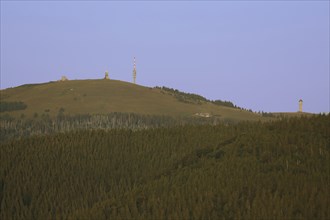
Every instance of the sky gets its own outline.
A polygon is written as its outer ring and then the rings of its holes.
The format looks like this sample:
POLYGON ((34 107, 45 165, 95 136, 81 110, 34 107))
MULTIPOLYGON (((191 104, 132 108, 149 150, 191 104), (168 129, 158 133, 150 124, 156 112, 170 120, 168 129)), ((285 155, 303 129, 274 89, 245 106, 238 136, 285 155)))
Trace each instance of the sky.
POLYGON ((212 100, 217 99, 231 101, 237 105, 254 111, 275 112, 294 112, 298 110, 298 100, 303 98, 304 104, 303 110, 307 112, 329 112, 329 1, 1 1, 1 75, 0 88, 4 89, 30 83, 39 83, 59 80, 63 74, 70 79, 99 79, 104 77, 104 73, 108 70, 110 78, 125 81, 132 82, 133 57, 136 56, 137 74, 137 83, 149 87, 164 86, 191 93, 196 93, 212 100))

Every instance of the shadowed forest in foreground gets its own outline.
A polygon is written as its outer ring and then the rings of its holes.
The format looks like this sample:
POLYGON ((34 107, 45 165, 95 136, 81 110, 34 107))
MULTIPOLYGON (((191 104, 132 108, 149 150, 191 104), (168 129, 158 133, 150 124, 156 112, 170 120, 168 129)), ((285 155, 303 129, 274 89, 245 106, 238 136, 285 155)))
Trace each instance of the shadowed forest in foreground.
POLYGON ((135 130, 127 129, 113 129, 72 130, 62 133, 46 133, 42 135, 29 135, 19 139, 15 139, 12 132, 1 130, 1 135, 10 134, 11 136, 0 143, 0 219, 270 219, 330 219, 330 116, 318 115, 318 116, 287 119, 263 123, 259 122, 221 123, 215 125, 201 124, 191 124, 135 130))

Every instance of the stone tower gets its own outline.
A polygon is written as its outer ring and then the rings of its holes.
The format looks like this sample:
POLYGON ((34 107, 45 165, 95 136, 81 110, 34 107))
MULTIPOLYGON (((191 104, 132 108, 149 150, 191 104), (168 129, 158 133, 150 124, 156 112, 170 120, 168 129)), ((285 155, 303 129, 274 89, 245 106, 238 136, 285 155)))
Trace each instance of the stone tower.
POLYGON ((104 79, 109 80, 110 78, 109 79, 109 74, 107 70, 105 73, 105 75, 104 79))
POLYGON ((301 98, 299 101, 299 112, 303 112, 302 111, 303 100, 301 98))
POLYGON ((135 58, 134 56, 133 70, 133 83, 136 84, 136 63, 135 58))

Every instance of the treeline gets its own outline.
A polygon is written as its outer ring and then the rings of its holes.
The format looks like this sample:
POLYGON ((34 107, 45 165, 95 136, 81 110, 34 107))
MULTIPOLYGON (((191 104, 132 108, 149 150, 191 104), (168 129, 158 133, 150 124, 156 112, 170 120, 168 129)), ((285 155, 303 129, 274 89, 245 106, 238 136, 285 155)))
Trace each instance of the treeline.
POLYGON ((155 88, 161 89, 161 90, 166 92, 174 96, 177 100, 181 102, 188 103, 200 104, 208 101, 205 97, 195 94, 191 93, 187 93, 179 91, 179 90, 166 87, 165 86, 161 87, 156 86, 155 88))
POLYGON ((27 108, 27 105, 24 103, 20 101, 18 102, 14 102, 0 101, 0 112, 13 111, 19 110, 23 110, 27 108))
MULTIPOLYGON (((273 113, 267 112, 262 112, 264 111, 258 113, 260 114, 264 117, 276 117, 273 113)), ((281 115, 277 116, 280 117, 280 116, 281 115)))
POLYGON ((1 138, 0 142, 3 142, 13 138, 17 139, 34 135, 41 135, 80 130, 90 130, 101 129, 105 130, 116 129, 125 129, 138 130, 152 128, 165 127, 180 126, 189 124, 193 125, 210 124, 216 125, 220 123, 235 123, 235 121, 229 119, 221 118, 186 117, 177 117, 154 115, 143 115, 132 113, 112 113, 104 115, 74 115, 72 116, 64 114, 64 109, 61 108, 56 118, 52 118, 45 114, 39 115, 35 114, 33 118, 14 118, 4 114, 0 119, 0 130, 1 138))
POLYGON ((179 90, 166 87, 160 87, 156 86, 155 88, 161 89, 161 90, 166 92, 174 96, 178 101, 186 103, 201 104, 205 102, 210 102, 217 105, 230 107, 235 108, 239 108, 233 104, 233 103, 229 101, 215 100, 214 101, 206 99, 206 98, 200 95, 195 94, 191 93, 187 93, 180 91, 179 90))
POLYGON ((133 131, 129 129, 97 130, 77 131, 8 141, 0 145, 0 219, 182 219, 330 219, 330 138, 330 116, 322 115, 306 118, 285 119, 270 123, 249 122, 229 125, 190 125, 133 131))
POLYGON ((237 106, 236 106, 231 102, 229 101, 215 100, 210 102, 212 102, 212 103, 217 105, 230 107, 235 108, 237 108, 237 106))

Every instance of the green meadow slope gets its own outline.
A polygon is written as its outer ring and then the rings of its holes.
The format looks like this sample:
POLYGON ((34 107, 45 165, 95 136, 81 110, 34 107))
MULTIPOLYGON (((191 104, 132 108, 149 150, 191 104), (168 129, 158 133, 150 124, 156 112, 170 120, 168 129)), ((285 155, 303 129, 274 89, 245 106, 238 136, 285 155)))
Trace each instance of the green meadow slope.
POLYGON ((263 118, 257 114, 247 111, 229 107, 216 105, 208 101, 204 101, 197 103, 180 101, 174 95, 159 88, 151 88, 116 80, 72 80, 61 82, 52 82, 40 84, 28 84, 13 88, 9 88, 1 91, 1 102, 22 102, 27 105, 27 109, 0 113, 18 117, 23 114, 27 117, 31 117, 37 113, 38 115, 47 114, 51 116, 56 116, 62 108, 65 114, 75 115, 78 114, 107 114, 113 112, 130 112, 139 114, 158 115, 181 116, 192 116, 198 113, 208 113, 214 117, 220 117, 224 119, 243 120, 258 120, 263 118))

